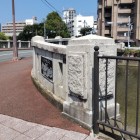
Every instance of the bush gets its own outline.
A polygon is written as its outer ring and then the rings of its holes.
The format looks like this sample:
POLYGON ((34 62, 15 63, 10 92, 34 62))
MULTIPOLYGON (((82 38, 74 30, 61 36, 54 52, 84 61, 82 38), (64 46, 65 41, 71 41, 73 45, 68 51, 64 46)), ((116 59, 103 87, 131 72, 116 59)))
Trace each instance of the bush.
POLYGON ((140 50, 127 49, 125 49, 124 52, 124 54, 122 55, 127 56, 132 56, 133 55, 135 57, 140 57, 140 50))
POLYGON ((0 40, 8 40, 8 38, 4 33, 0 32, 0 40))

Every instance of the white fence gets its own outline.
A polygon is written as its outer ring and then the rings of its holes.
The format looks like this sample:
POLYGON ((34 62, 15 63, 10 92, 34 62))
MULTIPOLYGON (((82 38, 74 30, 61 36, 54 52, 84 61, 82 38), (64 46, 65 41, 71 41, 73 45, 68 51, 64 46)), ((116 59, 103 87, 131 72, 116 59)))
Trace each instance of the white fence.
MULTIPOLYGON (((2 49, 8 48, 6 49, 10 48, 9 49, 13 47, 13 41, 11 40, 0 40, 0 49, 1 49, 4 48, 2 49)), ((31 46, 31 42, 29 41, 24 41, 18 40, 17 43, 17 47, 20 48, 30 48, 31 46)))

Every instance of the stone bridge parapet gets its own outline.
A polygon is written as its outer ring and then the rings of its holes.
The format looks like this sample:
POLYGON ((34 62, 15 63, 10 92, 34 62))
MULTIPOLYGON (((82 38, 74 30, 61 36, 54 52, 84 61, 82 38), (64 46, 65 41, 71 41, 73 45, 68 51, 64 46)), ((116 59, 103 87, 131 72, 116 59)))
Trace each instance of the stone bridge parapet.
MULTIPOLYGON (((32 76, 34 80, 39 82, 37 83, 42 86, 44 90, 48 92, 53 100, 53 102, 58 102, 62 104, 62 113, 73 119, 90 128, 92 127, 92 117, 94 112, 92 105, 92 98, 94 98, 93 94, 93 86, 92 88, 93 82, 94 56, 94 47, 98 45, 100 49, 99 55, 117 55, 117 46, 113 39, 99 36, 95 35, 88 35, 86 36, 69 40, 68 45, 61 45, 50 43, 44 41, 43 37, 37 36, 32 39, 31 44, 33 48, 33 63, 32 76)), ((115 88, 115 62, 111 61, 109 63, 109 82, 108 80, 109 94, 114 95, 115 88)), ((100 95, 105 95, 105 73, 104 75, 105 68, 105 64, 104 60, 100 62, 100 95)), ((110 117, 112 117, 114 112, 114 96, 108 103, 108 108, 110 111, 110 117)), ((104 101, 101 101, 102 108, 104 105, 104 101)))

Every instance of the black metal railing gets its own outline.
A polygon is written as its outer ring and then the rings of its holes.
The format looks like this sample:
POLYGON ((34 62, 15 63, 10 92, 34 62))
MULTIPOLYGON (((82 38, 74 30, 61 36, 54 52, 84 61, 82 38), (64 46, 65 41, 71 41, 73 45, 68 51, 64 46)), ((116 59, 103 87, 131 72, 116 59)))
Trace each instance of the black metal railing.
POLYGON ((95 134, 98 134, 99 132, 99 126, 102 125, 110 128, 114 130, 118 131, 122 134, 125 134, 131 137, 133 137, 139 139, 140 139, 140 121, 139 115, 140 111, 139 105, 140 107, 140 94, 140 58, 129 57, 113 56, 100 56, 99 53, 99 47, 96 46, 94 49, 95 50, 94 55, 94 71, 93 92, 93 103, 94 101, 93 108, 93 112, 94 110, 93 117, 93 130, 95 134), (128 98, 128 89, 130 88, 128 85, 130 79, 128 78, 129 76, 129 65, 132 60, 132 62, 137 62, 137 73, 136 92, 136 96, 134 104, 135 104, 135 108, 132 109, 135 110, 135 116, 134 114, 135 120, 134 118, 135 121, 133 122, 135 127, 134 126, 134 131, 129 130, 128 125, 128 115, 129 109, 128 104, 130 104, 128 98), (120 122, 122 120, 120 119, 122 114, 120 112, 120 117, 118 120, 117 111, 117 96, 118 92, 117 90, 119 89, 118 84, 117 77, 118 65, 120 61, 125 61, 124 86, 124 95, 120 98, 124 97, 124 108, 123 117, 124 119, 122 124, 123 124, 121 128, 120 128, 117 123, 119 119, 120 122), (111 99, 111 97, 108 92, 108 66, 109 60, 113 60, 116 66, 115 69, 116 73, 115 74, 115 93, 113 94, 114 102, 114 112, 113 118, 109 118, 108 111, 108 107, 109 95, 111 99), (103 98, 104 98, 104 108, 103 106, 104 114, 104 119, 102 119, 101 114, 102 109, 99 109, 100 99, 101 98, 99 94, 100 87, 99 82, 100 79, 99 78, 100 72, 99 74, 100 64, 100 60, 103 59, 105 60, 105 75, 105 94, 103 98), (113 123, 110 123, 110 120, 113 120, 113 123))

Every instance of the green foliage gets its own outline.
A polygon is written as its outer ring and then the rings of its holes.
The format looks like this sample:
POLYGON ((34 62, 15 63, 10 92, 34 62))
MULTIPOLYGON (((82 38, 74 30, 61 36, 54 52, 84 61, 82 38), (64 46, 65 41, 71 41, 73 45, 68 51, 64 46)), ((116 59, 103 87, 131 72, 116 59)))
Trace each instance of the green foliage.
POLYGON ((21 32, 17 38, 17 40, 25 40, 23 41, 31 40, 32 37, 38 35, 43 36, 44 32, 43 34, 44 31, 43 30, 44 28, 43 23, 39 23, 41 24, 28 25, 24 27, 23 32, 21 32))
POLYGON ((57 12, 53 12, 49 13, 47 17, 45 22, 45 26, 47 30, 47 35, 49 38, 53 38, 57 36, 60 36, 65 38, 70 37, 70 34, 69 33, 66 25, 61 18, 57 12))
POLYGON ((129 56, 133 55, 135 57, 140 57, 140 50, 129 49, 125 49, 124 52, 124 56, 129 56))
MULTIPOLYGON (((57 12, 53 12, 49 14, 48 15, 45 21, 46 34, 49 38, 53 38, 57 36, 66 37, 64 38, 70 37, 70 35, 67 28, 66 24, 63 22, 61 18, 57 12)), ((31 40, 32 37, 37 35, 42 36, 44 36, 44 22, 43 22, 39 24, 29 25, 25 26, 23 30, 23 32, 21 32, 17 38, 17 40, 23 40, 28 41, 26 40, 31 40)))
POLYGON ((4 33, 0 32, 0 40, 8 40, 8 38, 4 33))
POLYGON ((140 57, 140 50, 136 50, 135 53, 137 57, 140 57))
POLYGON ((124 53, 125 56, 129 55, 130 51, 130 49, 126 49, 125 48, 124 53))
POLYGON ((92 31, 92 28, 88 27, 83 27, 85 28, 81 28, 80 33, 83 37, 84 36, 88 34, 92 31))

